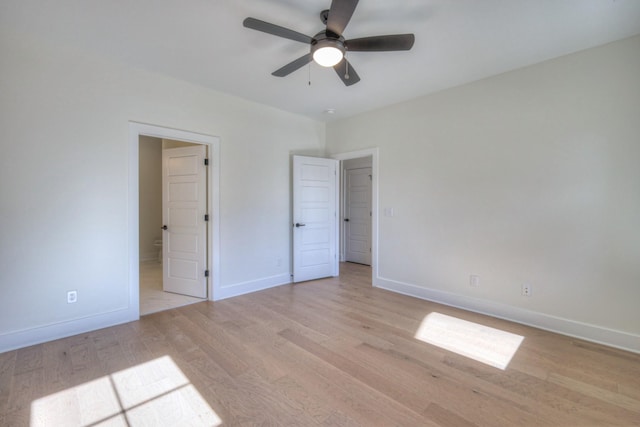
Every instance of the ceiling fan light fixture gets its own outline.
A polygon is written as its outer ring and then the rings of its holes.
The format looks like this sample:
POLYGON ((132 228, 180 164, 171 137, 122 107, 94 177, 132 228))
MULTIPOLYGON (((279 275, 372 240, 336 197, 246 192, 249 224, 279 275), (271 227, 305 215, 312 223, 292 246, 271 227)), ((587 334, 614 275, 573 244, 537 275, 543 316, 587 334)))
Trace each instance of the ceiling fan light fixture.
POLYGON ((343 58, 344 56, 342 51, 336 47, 330 46, 318 48, 313 54, 313 58, 316 63, 321 66, 326 67, 332 67, 339 63, 343 58))
POLYGON ((313 60, 319 65, 325 67, 332 67, 341 62, 344 56, 344 46, 340 39, 330 38, 321 33, 316 36, 316 41, 312 45, 312 50, 313 60))

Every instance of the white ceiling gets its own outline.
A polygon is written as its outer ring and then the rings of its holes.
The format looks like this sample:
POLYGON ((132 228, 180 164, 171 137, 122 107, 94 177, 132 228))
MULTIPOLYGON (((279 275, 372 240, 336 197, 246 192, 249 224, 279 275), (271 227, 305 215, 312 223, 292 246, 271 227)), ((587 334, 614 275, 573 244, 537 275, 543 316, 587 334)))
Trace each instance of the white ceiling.
POLYGON ((323 121, 344 117, 416 97, 634 35, 640 33, 640 0, 361 0, 344 34, 347 39, 375 35, 413 32, 417 38, 413 50, 404 52, 350 53, 348 58, 363 80, 350 87, 345 87, 333 70, 317 66, 305 67, 284 78, 272 77, 271 72, 308 52, 307 45, 244 28, 241 21, 249 16, 277 24, 311 36, 323 29, 318 13, 331 5, 328 0, 0 0, 0 25, 4 28, 35 34, 56 42, 71 45, 139 67, 323 121), (336 109, 335 115, 324 114, 325 109, 336 109))

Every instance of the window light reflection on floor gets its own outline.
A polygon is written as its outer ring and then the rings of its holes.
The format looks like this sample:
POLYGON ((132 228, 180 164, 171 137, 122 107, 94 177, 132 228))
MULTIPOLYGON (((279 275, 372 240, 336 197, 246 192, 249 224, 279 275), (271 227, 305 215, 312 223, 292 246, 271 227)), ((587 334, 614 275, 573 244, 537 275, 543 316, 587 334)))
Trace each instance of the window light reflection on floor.
POLYGON ((126 426, 149 425, 160 426, 195 425, 218 426, 222 424, 221 420, 169 356, 165 356, 44 397, 33 401, 31 405, 31 427, 50 426, 94 426, 105 425, 126 426))
POLYGON ((508 365, 525 337, 435 312, 426 315, 415 335, 415 338, 422 341, 473 359, 482 363, 504 370, 508 365))

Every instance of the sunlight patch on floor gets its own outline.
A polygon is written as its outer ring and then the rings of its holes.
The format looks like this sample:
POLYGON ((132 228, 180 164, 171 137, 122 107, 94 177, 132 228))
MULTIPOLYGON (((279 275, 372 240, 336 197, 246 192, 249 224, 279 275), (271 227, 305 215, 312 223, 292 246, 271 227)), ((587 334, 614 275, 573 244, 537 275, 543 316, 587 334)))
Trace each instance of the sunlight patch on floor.
POLYGON ((50 426, 136 426, 145 425, 162 426, 195 425, 218 426, 222 424, 221 420, 169 356, 165 356, 56 393, 31 402, 31 427, 50 426))
POLYGON ((457 318, 434 312, 425 316, 414 337, 422 341, 473 359, 482 363, 504 370, 508 365, 525 337, 457 318))

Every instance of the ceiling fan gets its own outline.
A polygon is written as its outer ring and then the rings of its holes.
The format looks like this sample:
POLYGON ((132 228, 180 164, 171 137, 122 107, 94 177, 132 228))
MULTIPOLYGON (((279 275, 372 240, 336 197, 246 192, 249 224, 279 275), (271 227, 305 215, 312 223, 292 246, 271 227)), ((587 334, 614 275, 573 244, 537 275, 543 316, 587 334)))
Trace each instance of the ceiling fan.
POLYGON ((346 52, 350 51, 369 52, 410 50, 414 44, 415 38, 413 34, 400 34, 376 36, 345 40, 343 33, 353 14, 359 0, 332 0, 330 9, 320 12, 320 18, 327 28, 311 37, 293 30, 253 18, 246 18, 243 22, 244 27, 292 40, 310 45, 310 52, 273 72, 272 75, 279 77, 284 77, 313 61, 324 67, 332 67, 347 87, 358 82, 360 78, 345 57, 346 52))

